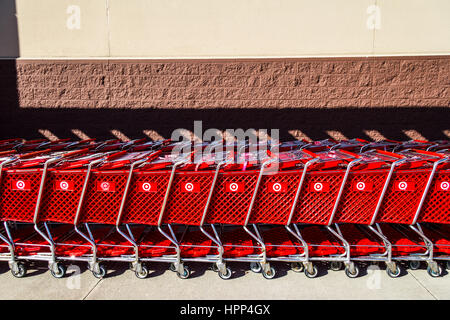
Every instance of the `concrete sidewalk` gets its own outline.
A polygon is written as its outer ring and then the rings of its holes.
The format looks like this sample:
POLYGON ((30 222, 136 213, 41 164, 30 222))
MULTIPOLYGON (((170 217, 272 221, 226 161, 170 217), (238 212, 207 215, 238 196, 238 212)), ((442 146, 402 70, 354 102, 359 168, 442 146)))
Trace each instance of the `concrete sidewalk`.
POLYGON ((278 276, 271 280, 264 279, 261 274, 253 274, 245 264, 231 264, 234 274, 233 278, 225 281, 203 264, 190 264, 193 276, 186 280, 181 280, 164 265, 152 265, 150 278, 143 280, 139 279, 123 264, 108 265, 108 277, 101 280, 95 278, 83 265, 69 267, 69 277, 55 280, 45 268, 30 270, 26 278, 14 279, 4 263, 0 268, 0 299, 228 299, 237 300, 256 299, 260 300, 271 299, 450 299, 450 276, 446 270, 441 278, 431 278, 425 270, 408 271, 396 279, 389 278, 384 270, 368 270, 358 279, 348 279, 343 271, 336 272, 322 269, 322 273, 318 278, 310 279, 303 274, 294 273, 284 264, 276 265, 278 276))

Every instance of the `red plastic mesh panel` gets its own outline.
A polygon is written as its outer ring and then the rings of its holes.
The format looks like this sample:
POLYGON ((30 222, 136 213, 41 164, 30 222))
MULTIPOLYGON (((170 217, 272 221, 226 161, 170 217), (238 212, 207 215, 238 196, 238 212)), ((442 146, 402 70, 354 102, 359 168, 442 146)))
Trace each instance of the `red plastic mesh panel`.
POLYGON ((166 172, 139 172, 134 174, 126 202, 121 221, 123 223, 133 223, 151 225, 157 225, 160 212, 169 180, 170 176, 170 172, 164 171, 166 172), (157 190, 154 192, 143 192, 140 188, 141 183, 152 183, 157 186, 157 190))
POLYGON ((383 222, 409 224, 413 221, 417 208, 424 191, 424 189, 428 180, 430 172, 429 170, 414 170, 416 171, 409 170, 395 172, 392 177, 385 195, 379 212, 377 216, 376 222, 383 222), (414 182, 414 190, 408 191, 397 191, 395 187, 397 185, 403 181, 414 182))
POLYGON ((119 208, 121 203, 128 175, 127 172, 116 173, 110 172, 92 172, 89 181, 79 221, 80 223, 93 222, 91 223, 115 224, 119 212, 119 208), (99 191, 98 188, 98 183, 107 182, 114 186, 114 191, 109 192, 99 191))
POLYGON ((441 183, 450 182, 450 170, 443 170, 436 173, 431 184, 419 217, 419 222, 430 222, 435 223, 450 224, 450 190, 445 191, 440 187, 441 183))
POLYGON ((0 216, 3 221, 33 222, 34 212, 36 206, 37 198, 39 191, 42 174, 42 170, 21 170, 16 172, 12 171, 4 171, 2 174, 0 186, 0 216), (29 190, 12 190, 11 185, 12 181, 15 181, 20 180, 29 182, 29 190))
POLYGON ((40 221, 48 221, 73 224, 80 198, 83 186, 85 180, 86 172, 78 171, 67 172, 61 171, 49 171, 47 174, 46 183, 38 217, 40 221), (73 189, 67 191, 57 190, 55 187, 57 181, 66 181, 73 184, 73 189))
POLYGON ((288 172, 281 172, 275 175, 264 175, 261 182, 253 209, 251 214, 249 223, 287 224, 288 219, 301 175, 301 171, 293 171, 288 172), (279 183, 281 185, 282 191, 278 192, 273 192, 273 187, 275 183, 279 183))
POLYGON ((253 171, 249 172, 229 172, 219 174, 211 202, 208 211, 206 219, 206 223, 216 223, 244 225, 247 213, 255 188, 258 175, 258 172, 253 171), (244 192, 226 192, 226 184, 233 182, 245 184, 244 192))
POLYGON ((354 172, 349 174, 348 179, 345 185, 343 193, 339 202, 338 209, 332 222, 341 223, 369 224, 374 214, 375 210, 377 204, 387 177, 388 171, 366 171, 364 172, 354 172), (365 191, 360 191, 355 188, 356 184, 361 182, 364 183, 366 187, 365 191))
POLYGON ((292 222, 295 223, 300 223, 319 224, 324 225, 328 224, 342 181, 345 172, 336 171, 331 172, 312 172, 306 175, 293 217, 292 222), (328 191, 317 192, 312 190, 310 186, 317 183, 328 184, 329 188, 328 191))
POLYGON ((177 223, 189 225, 199 225, 201 221, 202 216, 214 177, 214 172, 194 172, 190 173, 180 173, 175 176, 170 192, 169 200, 163 215, 163 223, 177 223), (184 189, 187 184, 191 184, 193 187, 193 191, 188 192, 184 189))

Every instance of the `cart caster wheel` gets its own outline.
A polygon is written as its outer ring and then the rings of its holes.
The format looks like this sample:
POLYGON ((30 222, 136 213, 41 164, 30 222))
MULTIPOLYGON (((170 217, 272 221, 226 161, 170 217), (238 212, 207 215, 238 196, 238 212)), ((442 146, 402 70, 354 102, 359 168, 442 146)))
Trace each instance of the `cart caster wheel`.
POLYGON ((272 279, 274 278, 276 274, 276 269, 275 271, 274 267, 270 267, 270 269, 266 272, 267 271, 262 271, 262 274, 265 279, 272 279))
POLYGON ((396 264, 396 268, 394 272, 388 267, 386 270, 387 273, 389 277, 393 278, 397 278, 401 273, 401 270, 399 266, 397 265, 396 264))
POLYGON ((338 261, 334 261, 330 263, 330 269, 333 271, 340 271, 342 268, 342 262, 338 261))
POLYGON ((317 265, 313 265, 313 269, 311 274, 308 269, 309 268, 305 268, 304 272, 307 277, 309 278, 313 278, 317 277, 318 273, 319 273, 319 269, 318 269, 317 265))
POLYGON ((135 272, 136 277, 140 279, 144 279, 148 277, 149 273, 148 268, 145 266, 141 266, 141 270, 140 272, 136 271, 135 272))
POLYGON ((292 263, 291 264, 291 270, 295 272, 300 273, 304 271, 304 265, 302 263, 294 262, 292 263))
POLYGON ((214 262, 211 266, 211 270, 215 272, 218 272, 219 270, 216 264, 214 262))
POLYGON ((224 280, 227 280, 231 278, 232 274, 232 273, 231 269, 227 267, 225 271, 225 273, 219 272, 218 273, 219 277, 224 280))
POLYGON ((169 267, 169 270, 173 272, 176 272, 177 271, 174 263, 171 263, 169 267))
POLYGON ((438 267, 438 268, 437 272, 433 271, 434 270, 430 267, 427 267, 427 271, 430 276, 436 278, 436 277, 440 277, 442 273, 442 268, 439 264, 438 267))
POLYGON ((355 263, 354 268, 354 272, 351 272, 350 268, 345 268, 345 274, 350 278, 357 278, 359 276, 360 272, 360 270, 359 268, 355 263))
POLYGON ((63 278, 66 274, 66 270, 67 270, 65 266, 64 265, 58 264, 57 268, 58 272, 55 272, 52 268, 50 271, 53 277, 58 278, 63 278))
POLYGON ((252 272, 256 273, 260 273, 262 271, 262 267, 261 267, 260 263, 255 262, 251 262, 250 264, 250 268, 252 272))
POLYGON ((420 261, 410 261, 409 264, 409 268, 412 270, 418 270, 421 266, 421 265, 420 261))
POLYGON ((191 273, 189 268, 186 266, 184 266, 183 271, 183 273, 181 273, 177 272, 177 276, 181 279, 185 279, 189 278, 190 274, 191 273))
POLYGON ((92 272, 95 277, 99 279, 102 279, 106 274, 106 269, 103 265, 99 265, 99 272, 93 271, 92 272))
POLYGON ((11 270, 12 275, 17 278, 22 278, 26 275, 27 271, 27 270, 26 266, 22 263, 18 263, 17 266, 17 270, 11 270))
POLYGON ((446 269, 449 270, 450 270, 450 261, 447 261, 446 264, 446 269))

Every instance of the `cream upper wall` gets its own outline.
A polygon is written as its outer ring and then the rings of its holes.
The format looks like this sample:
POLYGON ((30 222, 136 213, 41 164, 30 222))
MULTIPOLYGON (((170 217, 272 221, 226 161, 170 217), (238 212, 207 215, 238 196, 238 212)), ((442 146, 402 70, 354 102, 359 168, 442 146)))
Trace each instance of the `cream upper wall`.
POLYGON ((44 58, 99 57, 144 57, 149 58, 174 57, 256 57, 275 56, 279 57, 414 54, 450 54, 450 0, 444 0, 196 0, 15 0, 0 0, 0 57, 44 58), (75 21, 73 11, 67 12, 69 6, 79 6, 80 28, 67 28, 67 20, 75 21), (378 28, 368 28, 370 22, 378 28))

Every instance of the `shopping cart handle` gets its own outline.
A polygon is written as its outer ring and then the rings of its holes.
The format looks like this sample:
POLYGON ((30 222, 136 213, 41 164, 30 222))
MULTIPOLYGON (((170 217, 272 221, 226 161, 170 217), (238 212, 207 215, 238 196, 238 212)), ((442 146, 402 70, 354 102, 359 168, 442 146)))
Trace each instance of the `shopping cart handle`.
POLYGON ((0 152, 0 156, 2 156, 15 154, 18 152, 15 150, 7 150, 9 151, 4 151, 0 152))
POLYGON ((74 151, 73 151, 66 153, 62 156, 62 158, 66 158, 82 154, 87 153, 89 150, 89 148, 85 148, 83 149, 78 150, 74 151))
POLYGON ((355 158, 362 158, 362 155, 358 154, 342 149, 338 149, 339 151, 340 152, 348 155, 355 158))
POLYGON ((411 151, 421 154, 426 155, 435 156, 440 158, 444 158, 445 156, 441 154, 434 152, 428 151, 417 149, 411 149, 411 151))
POLYGON ((20 159, 24 159, 31 158, 35 156, 47 153, 52 151, 52 149, 44 149, 46 150, 42 150, 29 153, 19 155, 18 158, 20 159))
POLYGON ((375 149, 374 151, 380 154, 381 154, 392 157, 399 159, 403 159, 407 157, 406 156, 399 154, 387 151, 381 150, 379 150, 375 149))
POLYGON ((119 157, 127 153, 127 151, 126 150, 122 150, 124 151, 115 152, 106 156, 105 159, 107 161, 109 161, 119 157))

